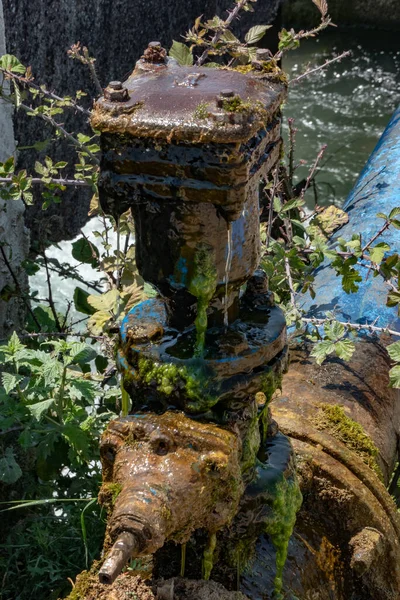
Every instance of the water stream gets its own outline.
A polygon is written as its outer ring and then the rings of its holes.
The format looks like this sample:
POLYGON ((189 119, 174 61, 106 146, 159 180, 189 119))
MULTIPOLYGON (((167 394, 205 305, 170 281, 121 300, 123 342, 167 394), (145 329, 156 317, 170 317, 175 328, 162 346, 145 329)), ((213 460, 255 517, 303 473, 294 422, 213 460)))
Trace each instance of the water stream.
POLYGON ((229 277, 229 273, 231 269, 232 257, 232 229, 231 222, 228 222, 227 227, 227 255, 225 268, 224 279, 225 288, 224 307, 224 324, 225 328, 229 326, 228 309, 228 299, 229 277))
MULTIPOLYGON (((303 41, 299 49, 288 53, 284 60, 284 68, 292 79, 301 74, 307 66, 313 67, 346 50, 351 50, 352 56, 332 65, 325 70, 315 74, 290 87, 288 100, 284 110, 285 122, 288 117, 293 117, 298 131, 296 139, 296 162, 303 158, 308 164, 296 171, 298 181, 306 176, 310 167, 323 143, 328 145, 323 161, 323 166, 317 177, 317 198, 321 205, 333 204, 341 205, 352 188, 360 172, 399 103, 400 91, 400 46, 398 33, 352 30, 342 31, 338 28, 323 32, 319 38, 303 41)), ((306 195, 310 207, 314 205, 314 196, 312 188, 306 195)))

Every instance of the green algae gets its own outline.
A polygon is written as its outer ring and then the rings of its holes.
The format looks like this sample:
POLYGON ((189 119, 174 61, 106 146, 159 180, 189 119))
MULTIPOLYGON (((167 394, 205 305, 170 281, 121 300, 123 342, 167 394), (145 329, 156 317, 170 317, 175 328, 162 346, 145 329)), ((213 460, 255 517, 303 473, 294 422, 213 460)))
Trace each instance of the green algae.
POLYGON ((209 117, 210 110, 209 109, 209 103, 205 102, 202 102, 197 105, 193 114, 193 118, 197 120, 201 120, 205 119, 209 117))
POLYGON ((209 580, 214 563, 214 554, 216 546, 217 540, 216 533, 210 533, 208 540, 208 542, 203 554, 203 580, 209 580))
POLYGON ((324 404, 319 405, 320 410, 318 414, 314 417, 313 422, 317 429, 326 431, 356 453, 378 476, 383 481, 383 474, 377 462, 379 451, 377 447, 361 425, 346 415, 343 406, 339 405, 324 404))
POLYGON ((188 289, 191 294, 197 298, 197 315, 195 320, 196 336, 195 357, 202 357, 204 352, 205 336, 207 329, 207 308, 216 290, 217 284, 217 272, 215 264, 215 255, 212 247, 205 244, 201 244, 195 253, 193 261, 193 274, 189 282, 188 289))
POLYGON ((257 401, 257 396, 263 394, 265 398, 265 403, 259 414, 259 419, 261 435, 261 439, 264 444, 266 440, 269 422, 268 415, 269 404, 276 390, 282 388, 282 373, 272 370, 262 375, 260 383, 260 392, 255 396, 257 401))
POLYGON ((245 439, 243 440, 241 462, 241 469, 243 475, 255 466, 258 452, 259 452, 261 439, 260 436, 259 415, 256 411, 254 415, 251 419, 245 439))
POLYGON ((159 363, 143 356, 139 356, 138 361, 138 368, 139 380, 143 383, 149 385, 155 384, 159 393, 170 396, 178 390, 182 391, 185 396, 189 401, 186 407, 189 412, 196 412, 206 410, 214 406, 219 398, 207 393, 205 375, 202 374, 200 369, 190 369, 186 366, 173 363, 159 363))
POLYGON ((298 482, 296 478, 287 479, 283 478, 276 486, 272 508, 272 514, 265 528, 266 532, 269 536, 276 551, 276 572, 274 582, 274 599, 283 600, 282 590, 283 584, 283 571, 287 558, 289 541, 293 532, 297 514, 302 504, 302 496, 298 482))
POLYGON ((98 497, 99 504, 104 505, 109 511, 113 508, 118 497, 122 490, 123 486, 119 483, 110 482, 106 482, 102 484, 99 492, 98 497))

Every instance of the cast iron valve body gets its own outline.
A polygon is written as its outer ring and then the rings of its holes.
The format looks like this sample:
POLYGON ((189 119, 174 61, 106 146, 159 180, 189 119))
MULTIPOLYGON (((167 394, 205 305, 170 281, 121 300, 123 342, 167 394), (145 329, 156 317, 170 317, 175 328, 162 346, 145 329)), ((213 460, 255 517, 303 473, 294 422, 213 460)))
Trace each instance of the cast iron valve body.
POLYGON ((102 158, 100 184, 100 199, 103 209, 117 217, 131 207, 135 219, 137 264, 140 274, 167 298, 170 318, 176 327, 185 327, 193 322, 196 314, 196 299, 190 291, 195 259, 200 247, 209 253, 216 270, 216 287, 208 307, 212 322, 222 323, 224 313, 229 313, 229 322, 237 318, 239 290, 258 266, 260 249, 259 226, 259 182, 278 160, 281 146, 279 107, 285 95, 285 86, 264 81, 261 76, 245 75, 233 70, 179 66, 172 59, 161 63, 152 63, 142 58, 124 85, 129 95, 128 101, 116 104, 103 97, 97 102, 93 112, 92 125, 101 132, 102 158))

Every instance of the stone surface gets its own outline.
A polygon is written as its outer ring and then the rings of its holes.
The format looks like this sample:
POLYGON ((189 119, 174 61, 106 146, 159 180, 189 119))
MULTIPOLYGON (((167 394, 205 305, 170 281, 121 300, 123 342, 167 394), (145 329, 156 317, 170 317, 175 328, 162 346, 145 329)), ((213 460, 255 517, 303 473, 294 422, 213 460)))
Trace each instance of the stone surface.
MULTIPOLYGON (((391 29, 400 30, 400 3, 396 0, 329 0, 329 13, 332 18, 333 22, 339 26, 344 25, 356 25, 367 26, 376 29, 391 29)), ((285 0, 283 13, 284 17, 284 21, 287 26, 296 26, 309 27, 317 22, 319 18, 319 12, 310 0, 285 0)))
MULTIPOLYGON (((0 200, 0 242, 21 287, 26 289, 27 279, 25 272, 21 269, 20 265, 27 255, 29 240, 28 230, 24 226, 24 206, 22 200, 9 201, 7 202, 0 200)), ((0 338, 7 337, 14 329, 18 329, 22 324, 24 313, 24 306, 20 299, 11 298, 7 301, 0 300, 0 338)), ((14 133, 12 119, 12 113, 9 106, 0 101, 0 161, 4 161, 15 153, 14 133)), ((6 290, 15 291, 16 285, 1 255, 0 258, 0 294, 7 295, 6 290)), ((6 52, 2 3, 0 0, 0 56, 6 52)))
MULTIPOLYGON (((37 83, 44 83, 62 95, 74 93, 78 88, 88 92, 87 106, 91 106, 90 98, 95 96, 95 90, 84 66, 66 57, 68 48, 77 41, 89 47, 91 55, 97 58, 96 64, 100 81, 104 87, 110 80, 124 80, 151 39, 159 40, 166 48, 170 48, 173 39, 180 40, 198 16, 211 17, 217 13, 224 17, 225 9, 233 5, 231 0, 203 0, 164 2, 153 0, 139 0, 135 2, 128 0, 89 0, 84 3, 74 0, 42 0, 35 2, 28 0, 3 0, 8 50, 20 58, 24 64, 31 65, 37 83)), ((73 237, 86 220, 89 207, 89 194, 81 191, 67 191, 62 203, 42 214, 40 205, 27 211, 27 219, 33 230, 33 237, 43 230, 43 219, 46 219, 51 239, 58 240, 73 237), (50 218, 57 213, 58 219, 50 218)), ((19 114, 15 124, 17 138, 20 146, 30 146, 35 142, 50 136, 51 130, 36 119, 29 119, 19 114)), ((246 32, 253 24, 272 22, 276 15, 281 0, 258 0, 256 13, 245 13, 235 26, 238 31, 246 32)), ((66 143, 58 142, 51 154, 60 160, 75 160, 75 153, 66 143)), ((66 130, 72 131, 79 130, 89 132, 89 126, 79 116, 72 113, 65 121, 66 130)), ((33 150, 27 150, 21 157, 21 164, 32 167, 36 154, 33 150)))

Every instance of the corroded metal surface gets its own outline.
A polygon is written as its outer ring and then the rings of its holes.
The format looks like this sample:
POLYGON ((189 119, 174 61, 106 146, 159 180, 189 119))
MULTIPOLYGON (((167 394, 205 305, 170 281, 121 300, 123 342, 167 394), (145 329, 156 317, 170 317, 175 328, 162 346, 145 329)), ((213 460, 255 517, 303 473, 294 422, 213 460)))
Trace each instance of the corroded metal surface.
POLYGON ((205 143, 209 142, 234 143, 245 141, 250 138, 264 125, 267 116, 275 113, 284 99, 285 91, 283 86, 244 75, 232 70, 211 69, 203 67, 191 67, 179 66, 170 59, 166 65, 149 65, 139 61, 136 69, 125 83, 130 97, 123 107, 116 107, 101 98, 96 104, 92 119, 93 127, 102 131, 156 139, 166 139, 170 143, 177 140, 205 143), (211 111, 221 115, 222 120, 224 113, 217 107, 216 98, 223 89, 230 89, 240 96, 243 101, 250 104, 246 119, 239 123, 230 123, 215 127, 215 118, 202 118, 197 117, 199 105, 208 105, 211 111), (168 93, 168 102, 164 101, 168 93))
POLYGON ((102 158, 99 184, 101 207, 116 218, 130 208, 135 219, 136 261, 141 276, 157 288, 159 295, 132 308, 122 322, 117 364, 123 375, 123 384, 132 401, 131 416, 111 422, 102 440, 103 485, 100 497, 109 510, 105 562, 99 574, 103 581, 111 581, 129 557, 153 554, 153 576, 174 577, 186 566, 177 567, 177 544, 187 544, 187 575, 214 579, 232 587, 251 557, 258 535, 270 527, 279 553, 276 589, 280 587, 280 571, 301 495, 295 480, 292 447, 270 422, 268 403, 287 363, 286 326, 283 312, 273 304, 265 272, 257 269, 260 256, 259 209, 259 185, 279 159, 281 148, 279 107, 286 93, 284 85, 273 84, 256 75, 244 75, 233 70, 181 67, 166 58, 159 43, 152 43, 138 63, 131 77, 124 83, 129 99, 114 100, 112 90, 94 106, 92 125, 101 131, 102 158), (281 518, 278 534, 274 523, 281 518), (246 290, 240 290, 250 280, 246 290))
MULTIPOLYGON (((319 575, 312 585, 320 597, 341 600, 350 597, 357 592, 362 599, 375 600, 393 600, 400 588, 400 521, 398 511, 382 480, 378 477, 379 471, 387 485, 397 458, 397 446, 400 427, 400 408, 398 391, 388 388, 390 363, 382 345, 377 342, 364 340, 356 343, 356 352, 348 364, 330 357, 322 366, 317 366, 304 349, 293 351, 291 366, 283 380, 282 395, 272 402, 271 410, 282 432, 289 436, 296 452, 302 490, 305 498, 296 527, 288 561, 315 561, 313 569, 319 575), (324 416, 325 406, 342 407, 343 413, 335 413, 333 422, 324 416), (365 531, 373 527, 375 546, 365 531), (322 549, 328 547, 332 550, 324 555, 322 549), (376 447, 376 454, 373 450, 372 442, 376 447)), ((302 599, 312 580, 310 570, 304 569, 302 577, 294 580, 286 571, 286 586, 302 599)))

